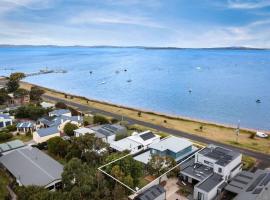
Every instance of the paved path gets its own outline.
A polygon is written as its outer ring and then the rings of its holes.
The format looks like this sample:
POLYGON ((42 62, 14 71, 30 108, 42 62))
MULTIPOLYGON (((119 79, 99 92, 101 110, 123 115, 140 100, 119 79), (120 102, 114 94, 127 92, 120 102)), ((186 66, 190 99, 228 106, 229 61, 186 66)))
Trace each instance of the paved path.
MULTIPOLYGON (((246 155, 251 156, 261 161, 260 162, 258 166, 258 167, 263 169, 269 167, 270 167, 270 155, 253 151, 251 150, 241 148, 215 141, 202 137, 177 130, 171 129, 161 126, 147 122, 145 122, 134 119, 128 117, 124 117, 124 120, 129 122, 131 124, 136 124, 144 126, 158 130, 158 131, 168 133, 172 135, 177 136, 188 138, 195 141, 201 142, 207 144, 214 144, 223 147, 228 148, 246 155)), ((62 99, 59 98, 46 95, 43 95, 44 98, 53 101, 61 101, 67 104, 68 105, 76 107, 81 110, 89 111, 89 110, 95 113, 103 114, 121 120, 122 116, 117 114, 98 109, 72 102, 62 99)))

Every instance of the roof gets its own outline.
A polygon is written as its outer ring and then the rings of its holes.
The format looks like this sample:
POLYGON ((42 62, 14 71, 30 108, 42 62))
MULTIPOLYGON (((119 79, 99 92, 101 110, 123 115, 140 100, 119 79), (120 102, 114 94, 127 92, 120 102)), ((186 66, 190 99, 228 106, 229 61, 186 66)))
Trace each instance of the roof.
POLYGON ((112 142, 110 145, 110 147, 118 151, 131 150, 140 146, 141 144, 135 141, 130 139, 128 137, 123 139, 122 139, 118 141, 112 142))
POLYGON ((83 128, 79 128, 73 131, 81 134, 93 133, 95 132, 91 129, 89 128, 81 127, 83 128))
POLYGON ((195 186, 198 188, 204 191, 209 192, 217 186, 221 184, 221 183, 225 181, 224 180, 221 175, 220 175, 216 173, 213 174, 208 178, 204 181, 200 183, 197 185, 195 186))
POLYGON ((154 200, 161 195, 165 193, 165 189, 160 185, 155 185, 151 187, 142 193, 135 197, 135 200, 154 200))
POLYGON ((120 125, 116 124, 104 124, 106 125, 102 125, 91 127, 92 131, 93 130, 97 133, 98 137, 103 137, 100 135, 103 135, 105 137, 111 136, 116 134, 122 131, 125 131, 126 129, 126 128, 120 125))
POLYGON ((51 135, 57 133, 59 133, 58 127, 57 126, 53 126, 51 127, 46 128, 42 128, 38 130, 37 129, 37 134, 41 137, 43 137, 51 135))
POLYGON ((231 149, 227 149, 217 146, 213 145, 209 145, 209 146, 205 148, 201 151, 198 153, 205 156, 206 157, 210 158, 217 161, 214 163, 222 166, 226 166, 228 164, 237 157, 241 155, 239 152, 230 150, 231 149))
POLYGON ((60 116, 44 117, 39 119, 38 121, 48 126, 57 126, 61 124, 66 121, 72 121, 80 123, 84 122, 83 121, 83 117, 79 116, 70 116, 72 117, 68 116, 62 115, 60 116))
POLYGON ((51 108, 55 106, 54 104, 47 102, 43 102, 39 104, 44 108, 51 108))
POLYGON ((25 146, 25 145, 22 141, 18 140, 14 140, 12 141, 0 144, 0 153, 2 153, 15 149, 25 146))
POLYGON ((4 156, 0 157, 0 161, 5 167, 21 184, 25 186, 34 185, 41 186, 45 186, 54 181, 61 179, 61 175, 63 171, 63 166, 58 162, 53 159, 46 154, 36 148, 28 147, 27 148, 23 148, 12 151, 4 156))
POLYGON ((160 142, 152 144, 149 146, 151 149, 155 149, 159 151, 164 151, 169 150, 175 153, 179 152, 188 147, 192 146, 192 143, 188 140, 186 139, 173 136, 169 136, 171 137, 167 137, 160 141, 160 142))
POLYGON ((0 118, 7 119, 11 119, 9 120, 13 119, 7 114, 0 114, 0 118))
POLYGON ((49 116, 50 115, 60 116, 66 114, 71 113, 70 110, 66 109, 57 109, 59 110, 55 110, 51 112, 49 112, 49 116))
MULTIPOLYGON (((225 188, 228 191, 238 194, 235 198, 235 200, 256 200, 262 193, 266 191, 267 192, 266 187, 267 189, 270 185, 270 171, 268 170, 257 170, 255 173, 244 171, 241 172, 236 175, 225 188)), ((270 195, 270 193, 268 190, 268 195, 270 195)))
POLYGON ((34 123, 30 122, 21 122, 17 124, 16 127, 19 128, 32 128, 34 125, 34 123))
POLYGON ((146 146, 153 143, 154 141, 156 142, 160 141, 160 136, 158 135, 153 134, 151 131, 147 131, 139 133, 134 132, 136 133, 128 137, 129 139, 141 144, 144 146, 146 146))

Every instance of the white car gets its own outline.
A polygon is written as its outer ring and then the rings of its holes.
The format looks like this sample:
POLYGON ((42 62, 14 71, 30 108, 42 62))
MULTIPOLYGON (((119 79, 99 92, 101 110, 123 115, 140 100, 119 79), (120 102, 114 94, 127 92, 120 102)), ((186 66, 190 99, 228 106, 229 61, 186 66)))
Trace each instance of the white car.
POLYGON ((268 134, 261 132, 256 132, 256 135, 257 137, 266 138, 268 137, 268 134))

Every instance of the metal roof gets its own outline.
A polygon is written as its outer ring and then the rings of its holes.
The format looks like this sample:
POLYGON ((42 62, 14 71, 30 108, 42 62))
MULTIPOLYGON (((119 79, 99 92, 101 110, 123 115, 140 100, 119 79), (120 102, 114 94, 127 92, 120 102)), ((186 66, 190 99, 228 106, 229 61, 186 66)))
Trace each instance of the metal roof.
POLYGON ((18 140, 14 140, 12 141, 0 144, 0 153, 1 153, 12 150, 18 148, 25 146, 25 145, 22 141, 18 140))
POLYGON ((25 186, 34 185, 41 186, 45 186, 52 182, 56 180, 61 180, 61 175, 63 171, 63 166, 58 162, 53 159, 46 154, 36 148, 28 147, 27 148, 23 148, 12 151, 9 153, 0 157, 0 161, 5 167, 21 184, 25 186))
POLYGON ((21 122, 17 124, 16 127, 19 128, 32 128, 34 125, 34 123, 30 122, 21 122))
POLYGON ((162 151, 169 150, 175 153, 179 152, 188 147, 192 146, 192 143, 188 140, 186 139, 173 136, 169 136, 171 137, 167 137, 162 140, 161 140, 157 143, 152 144, 149 146, 151 149, 155 149, 159 151, 162 151))
POLYGON ((198 188, 204 191, 209 192, 217 186, 221 184, 221 183, 225 181, 224 180, 221 175, 220 175, 216 173, 213 174, 208 178, 204 181, 197 185, 195 186, 198 188))
POLYGON ((53 126, 51 127, 46 128, 42 128, 38 130, 37 129, 37 134, 41 137, 47 136, 50 135, 57 133, 59 133, 58 127, 57 126, 53 126))
POLYGON ((12 119, 9 115, 5 114, 0 114, 0 118, 7 119, 12 119))
POLYGON ((55 110, 51 112, 49 112, 49 116, 50 115, 60 116, 66 114, 71 113, 70 110, 66 109, 57 109, 59 110, 55 110))

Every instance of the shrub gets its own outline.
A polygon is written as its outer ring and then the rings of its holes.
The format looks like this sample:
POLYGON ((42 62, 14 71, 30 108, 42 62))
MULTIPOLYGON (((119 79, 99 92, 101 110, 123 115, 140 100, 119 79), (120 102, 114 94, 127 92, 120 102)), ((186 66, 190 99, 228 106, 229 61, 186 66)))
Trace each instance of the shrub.
POLYGON ((114 118, 112 118, 111 121, 111 123, 115 124, 113 123, 118 123, 120 121, 118 119, 114 118))
POLYGON ((15 113, 16 118, 29 118, 33 120, 36 120, 41 117, 45 114, 46 114, 47 110, 41 107, 33 105, 26 105, 28 106, 23 106, 18 108, 15 113))
POLYGON ((64 127, 64 133, 69 136, 74 136, 74 130, 79 128, 78 127, 78 126, 74 124, 70 123, 67 123, 64 127))
POLYGON ((3 142, 4 142, 12 138, 14 136, 10 133, 4 132, 1 132, 0 135, 0 141, 3 142))
POLYGON ((108 124, 109 122, 109 121, 106 117, 99 115, 95 115, 93 118, 93 123, 96 124, 108 124))
POLYGON ((251 132, 249 138, 251 139, 255 139, 256 135, 256 133, 255 132, 251 132))
POLYGON ((6 129, 10 132, 18 130, 17 129, 15 124, 11 125, 6 126, 6 129))
POLYGON ((88 126, 90 123, 87 121, 85 121, 83 122, 84 126, 88 126))
POLYGON ((140 110, 138 113, 138 117, 141 117, 142 114, 140 110))
POLYGON ((54 155, 58 156, 65 157, 66 153, 67 155, 67 151, 69 143, 69 142, 64 140, 60 137, 54 137, 52 138, 47 141, 48 147, 48 152, 54 155))
POLYGON ((69 107, 63 102, 57 102, 55 105, 56 108, 61 109, 66 109, 69 107))

